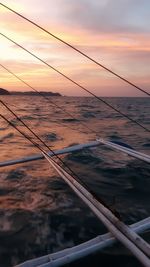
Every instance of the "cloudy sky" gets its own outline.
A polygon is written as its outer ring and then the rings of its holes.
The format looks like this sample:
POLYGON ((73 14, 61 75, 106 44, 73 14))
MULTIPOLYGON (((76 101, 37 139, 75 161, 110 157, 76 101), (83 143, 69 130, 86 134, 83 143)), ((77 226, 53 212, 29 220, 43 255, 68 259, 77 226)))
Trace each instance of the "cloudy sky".
MULTIPOLYGON (((104 65, 150 92, 150 0, 144 0, 54 0, 5 0, 1 2, 12 8, 38 23, 45 28, 94 58, 104 65)), ((116 78, 85 58, 27 22, 0 6, 0 32, 5 34, 47 62, 52 65, 77 82, 91 90, 98 95, 103 96, 142 96, 144 95, 116 78)), ((16 46, 8 41, 4 37, 0 36, 0 63, 12 71, 38 90, 46 90, 57 91, 65 95, 86 95, 83 91, 60 76, 16 46)), ((10 90, 30 90, 24 85, 18 81, 0 67, 0 87, 10 90)))

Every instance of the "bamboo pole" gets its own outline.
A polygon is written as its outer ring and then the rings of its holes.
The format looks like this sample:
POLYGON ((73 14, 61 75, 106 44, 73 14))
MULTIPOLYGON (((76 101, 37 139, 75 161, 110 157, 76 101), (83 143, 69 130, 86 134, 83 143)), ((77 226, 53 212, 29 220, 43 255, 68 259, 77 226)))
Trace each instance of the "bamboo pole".
MULTIPOLYGON (((64 249, 64 250, 47 255, 31 260, 29 260, 23 263, 16 266, 17 267, 35 267, 49 263, 49 267, 63 266, 64 264, 68 264, 74 261, 84 257, 101 250, 105 248, 114 244, 117 240, 113 237, 111 233, 105 233, 107 234, 100 235, 90 240, 78 245, 71 248, 64 249)), ((140 233, 141 233, 150 228, 150 217, 135 223, 130 226, 135 232, 140 233)))
POLYGON ((137 151, 133 149, 128 148, 114 143, 109 141, 107 141, 103 139, 100 138, 96 140, 103 144, 110 147, 115 150, 118 150, 127 154, 135 158, 139 159, 148 163, 150 163, 150 156, 143 153, 137 151))
POLYGON ((49 155, 44 154, 45 158, 49 161, 52 166, 61 176, 68 184, 74 191, 92 210, 97 216, 105 225, 113 235, 129 249, 143 264, 144 266, 149 267, 150 265, 150 261, 148 257, 146 255, 150 254, 149 246, 147 243, 122 222, 117 218, 105 207, 92 196, 90 192, 89 192, 70 175, 65 171, 57 164, 51 160, 48 156, 49 155))
MULTIPOLYGON (((76 145, 61 149, 57 150, 54 150, 55 154, 58 155, 64 154, 72 152, 79 151, 85 148, 95 147, 100 145, 100 142, 96 141, 92 141, 87 143, 76 145)), ((44 156, 41 154, 37 154, 39 155, 30 156, 19 159, 6 161, 4 162, 0 162, 0 167, 4 167, 19 164, 34 161, 44 159, 44 156)), ((52 152, 48 152, 49 157, 50 156, 53 156, 52 152)))

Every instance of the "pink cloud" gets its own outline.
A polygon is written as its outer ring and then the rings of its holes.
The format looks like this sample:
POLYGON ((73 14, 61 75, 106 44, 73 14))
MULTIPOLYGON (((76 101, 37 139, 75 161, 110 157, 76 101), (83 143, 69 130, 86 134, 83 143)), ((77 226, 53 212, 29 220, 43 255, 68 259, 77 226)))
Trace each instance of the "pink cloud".
MULTIPOLYGON (((115 24, 110 25, 111 20, 108 22, 109 30, 103 25, 108 16, 112 19, 114 14, 108 8, 108 14, 103 14, 104 20, 100 27, 103 27, 102 30, 96 24, 98 17, 95 9, 95 5, 87 1, 92 8, 91 12, 92 25, 90 26, 86 20, 87 13, 85 13, 80 24, 81 20, 80 16, 83 11, 84 14, 84 1, 77 1, 71 6, 67 0, 63 0, 64 5, 57 6, 50 1, 45 1, 45 5, 41 5, 41 1, 25 1, 21 0, 18 6, 18 1, 6 1, 9 5, 14 4, 16 9, 29 17, 34 19, 60 37, 69 42, 113 70, 126 77, 147 85, 149 81, 150 40, 146 27, 144 32, 140 32, 132 23, 127 20, 123 22, 122 18, 119 18, 119 13, 117 13, 117 18, 126 31, 121 31, 115 24), (78 15, 76 25, 74 21, 76 13, 78 15), (71 22, 70 14, 73 14, 71 22), (36 3, 36 13, 34 6, 36 3), (93 17, 95 11, 95 18, 93 17), (64 16, 66 13, 66 19, 64 16)), ((9 12, 0 9, 1 18, 0 25, 4 32, 46 61, 56 67, 65 74, 87 85, 91 88, 96 88, 98 94, 103 94, 106 92, 105 88, 108 87, 108 93, 116 94, 116 88, 126 87, 124 84, 119 82, 104 71, 88 61, 83 57, 29 24, 9 12)), ((36 85, 35 80, 39 79, 38 86, 42 88, 52 89, 52 87, 59 88, 65 95, 65 88, 71 88, 66 91, 73 95, 74 86, 66 81, 33 58, 13 45, 0 38, 1 42, 0 48, 1 60, 13 71, 20 75, 25 79, 36 85)), ((11 89, 15 89, 15 84, 11 88, 10 77, 6 78, 4 73, 5 79, 4 87, 8 83, 11 89)), ((105 6, 96 1, 98 7, 101 11, 112 1, 108 0, 105 6)), ((126 11, 130 7, 126 5, 126 11)), ((55 1, 60 4, 60 0, 55 1)), ((81 94, 80 89, 77 93, 81 94)), ((142 23, 140 27, 144 27, 142 23)), ((118 88, 118 95, 120 93, 118 88)))

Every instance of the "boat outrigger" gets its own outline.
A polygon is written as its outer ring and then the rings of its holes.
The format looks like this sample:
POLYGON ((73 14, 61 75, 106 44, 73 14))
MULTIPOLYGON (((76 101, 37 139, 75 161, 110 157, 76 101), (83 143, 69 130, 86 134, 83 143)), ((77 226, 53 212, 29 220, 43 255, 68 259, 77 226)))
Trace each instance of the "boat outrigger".
MULTIPOLYGON (((139 234, 149 229, 150 229, 150 217, 149 217, 130 226, 127 225, 122 221, 103 203, 99 200, 91 193, 67 164, 63 162, 59 155, 81 150, 81 149, 86 148, 94 147, 102 145, 107 146, 112 149, 129 155, 130 156, 143 161, 149 164, 150 162, 150 156, 137 151, 133 148, 125 144, 114 142, 100 138, 97 138, 95 141, 84 144, 77 145, 54 151, 18 116, 11 109, 4 101, 0 100, 0 103, 12 113, 30 132, 35 137, 40 141, 44 148, 27 135, 3 115, 0 113, 0 117, 13 127, 23 136, 35 146, 40 152, 40 154, 19 159, 0 162, 0 168, 4 167, 32 161, 45 159, 60 176, 94 213, 101 222, 105 225, 109 232, 108 234, 97 236, 97 237, 77 246, 55 253, 27 261, 17 266, 20 267, 42 267, 61 266, 65 264, 70 263, 76 260, 84 257, 111 245, 119 240, 145 267, 150 267, 150 246, 139 234), (56 157, 59 161, 59 164, 55 159, 56 157)), ((52 66, 37 56, 2 33, 0 34, 5 38, 21 48, 64 77, 74 84, 108 106, 132 122, 136 123, 141 128, 149 132, 150 130, 138 122, 134 120, 114 107, 105 100, 97 96, 93 93, 52 66)), ((6 8, 10 11, 21 17, 65 44, 69 46, 93 62, 134 87, 139 90, 145 93, 149 96, 150 94, 141 88, 132 83, 88 56, 81 51, 52 34, 40 26, 12 9, 1 3, 0 5, 6 8)), ((11 72, 17 79, 19 77, 11 72)), ((20 77, 19 79, 24 82, 20 77)))
POLYGON ((39 160, 45 158, 63 179, 72 189, 89 207, 95 214, 104 224, 108 229, 110 233, 99 236, 82 244, 65 250, 28 261, 17 266, 20 267, 29 267, 40 266, 45 267, 58 266, 62 266, 65 264, 70 263, 76 260, 84 257, 111 245, 118 240, 122 243, 140 260, 143 265, 148 267, 150 263, 149 256, 150 258, 150 245, 146 242, 138 235, 135 233, 141 233, 149 229, 150 229, 150 217, 147 218, 134 224, 129 227, 126 225, 118 218, 106 207, 95 198, 83 185, 67 172, 59 165, 52 159, 53 156, 62 154, 69 153, 80 150, 84 148, 94 147, 100 145, 100 143, 110 146, 112 149, 116 149, 120 150, 124 153, 126 153, 133 157, 138 158, 146 162, 150 162, 150 157, 144 153, 140 153, 134 150, 122 145, 118 145, 112 142, 106 141, 102 139, 97 141, 79 145, 77 145, 60 150, 56 150, 54 153, 50 152, 44 152, 40 155, 33 156, 13 161, 15 160, 0 163, 0 167, 8 166, 26 162, 30 161, 39 160))

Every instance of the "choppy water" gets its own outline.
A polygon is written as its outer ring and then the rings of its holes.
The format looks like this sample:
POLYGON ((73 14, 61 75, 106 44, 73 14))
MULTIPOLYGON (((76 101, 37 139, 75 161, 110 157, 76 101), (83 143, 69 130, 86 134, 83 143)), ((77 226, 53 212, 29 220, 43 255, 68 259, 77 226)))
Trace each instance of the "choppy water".
MULTIPOLYGON (((74 194, 49 165, 45 160, 0 169, 0 267, 9 267, 25 260, 63 249, 78 244, 107 231, 104 227, 91 212, 74 194)), ((55 149, 64 147, 79 143, 95 140, 96 134, 89 131, 80 124, 80 122, 84 123, 93 130, 98 132, 98 136, 127 143, 136 149, 143 152, 149 153, 150 143, 150 135, 132 123, 123 118, 93 98, 76 98, 68 97, 50 98, 69 112, 79 120, 74 120, 49 103, 37 96, 28 97, 8 96, 2 96, 3 100, 11 105, 12 109, 46 141, 48 145, 55 149)), ((115 152, 103 146, 92 149, 84 150, 80 152, 63 156, 63 158, 90 188, 110 206, 116 209, 119 213, 122 219, 127 223, 132 223, 150 215, 149 195, 150 193, 150 182, 149 175, 150 167, 144 163, 119 152, 115 152)), ((39 153, 35 148, 17 133, 1 119, 0 122, 0 161, 11 159, 15 159, 23 156, 39 153)), ((150 121, 149 117, 150 107, 150 102, 148 98, 109 98, 107 101, 144 125, 150 128, 150 121)), ((109 261, 104 255, 100 254, 104 266, 112 266, 112 262, 114 261, 115 266, 140 266, 137 262, 126 259, 119 261, 117 256, 109 261)), ((0 107, 3 113, 19 126, 20 125, 4 108, 0 107)), ((23 126, 19 127, 23 130, 23 126)))

